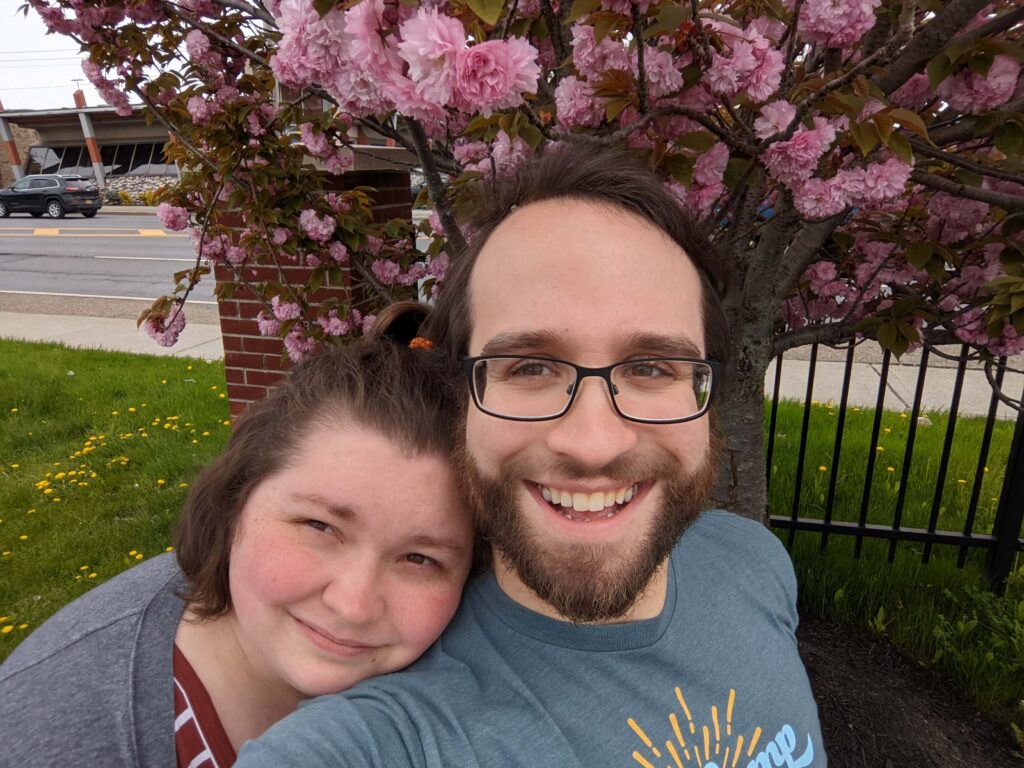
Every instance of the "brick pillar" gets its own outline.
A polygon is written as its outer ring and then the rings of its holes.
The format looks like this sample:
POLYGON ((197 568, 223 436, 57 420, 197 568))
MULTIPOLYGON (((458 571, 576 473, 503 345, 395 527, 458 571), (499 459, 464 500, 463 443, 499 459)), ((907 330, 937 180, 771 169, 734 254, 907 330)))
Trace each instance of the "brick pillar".
MULTIPOLYGON (((263 306, 254 295, 239 285, 231 299, 218 299, 230 411, 233 417, 242 412, 248 404, 265 396, 268 389, 285 376, 291 364, 280 338, 260 336, 256 318, 263 306)), ((374 212, 376 221, 411 217, 411 199, 408 171, 363 171, 347 173, 343 178, 343 189, 369 185, 377 189, 374 212)), ((344 286, 325 285, 313 297, 315 307, 330 297, 346 298, 348 289, 344 286)), ((271 267, 258 266, 246 268, 245 273, 256 283, 277 279, 277 270, 271 267)), ((286 279, 295 284, 303 284, 312 272, 310 268, 296 266, 283 268, 286 279)), ((218 264, 213 271, 218 284, 231 279, 231 270, 218 264)))

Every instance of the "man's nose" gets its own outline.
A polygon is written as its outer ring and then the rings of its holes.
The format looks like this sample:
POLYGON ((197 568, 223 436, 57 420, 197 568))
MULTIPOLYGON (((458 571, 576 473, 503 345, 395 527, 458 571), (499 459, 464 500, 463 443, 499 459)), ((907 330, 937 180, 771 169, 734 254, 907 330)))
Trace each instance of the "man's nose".
POLYGON ((566 414, 551 422, 546 441, 549 450, 572 459, 588 469, 597 470, 609 464, 613 460, 633 449, 638 443, 637 425, 619 416, 612 402, 607 383, 596 377, 588 377, 578 382, 579 389, 571 406, 566 414))

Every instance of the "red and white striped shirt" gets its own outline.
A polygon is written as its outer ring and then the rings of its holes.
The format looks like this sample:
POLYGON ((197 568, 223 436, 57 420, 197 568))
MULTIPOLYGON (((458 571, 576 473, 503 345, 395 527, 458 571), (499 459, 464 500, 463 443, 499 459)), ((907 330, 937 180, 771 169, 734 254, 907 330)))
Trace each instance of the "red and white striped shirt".
POLYGON ((228 768, 233 765, 237 757, 207 691, 180 649, 175 645, 173 649, 174 700, 175 708, 175 740, 178 768, 228 768))

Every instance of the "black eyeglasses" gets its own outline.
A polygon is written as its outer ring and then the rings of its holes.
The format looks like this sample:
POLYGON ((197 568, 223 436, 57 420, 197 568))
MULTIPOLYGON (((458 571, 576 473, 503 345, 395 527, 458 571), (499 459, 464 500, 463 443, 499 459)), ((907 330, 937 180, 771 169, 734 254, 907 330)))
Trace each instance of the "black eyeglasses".
POLYGON ((485 355, 463 358, 463 366, 475 406, 488 415, 515 421, 541 421, 559 418, 570 409, 584 377, 598 377, 605 381, 616 412, 624 419, 644 423, 679 423, 696 419, 708 412, 721 368, 716 361, 682 357, 653 357, 627 360, 604 367, 592 368, 553 358, 503 355, 485 355))

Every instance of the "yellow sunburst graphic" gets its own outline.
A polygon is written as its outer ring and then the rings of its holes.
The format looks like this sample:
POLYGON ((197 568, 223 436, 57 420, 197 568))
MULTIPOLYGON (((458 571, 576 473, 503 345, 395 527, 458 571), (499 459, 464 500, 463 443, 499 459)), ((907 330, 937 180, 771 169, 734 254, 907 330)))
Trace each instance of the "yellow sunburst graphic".
POLYGON ((754 754, 762 735, 762 727, 757 727, 748 735, 739 734, 733 737, 732 719, 736 696, 735 688, 730 690, 723 724, 717 704, 711 706, 709 716, 701 722, 694 719, 680 687, 675 687, 675 693, 682 713, 672 712, 667 717, 674 739, 665 740, 663 747, 655 743, 642 726, 632 718, 627 719, 629 726, 646 747, 645 751, 637 750, 632 753, 633 760, 644 768, 689 768, 693 765, 697 768, 736 768, 744 756, 750 759, 754 754))

